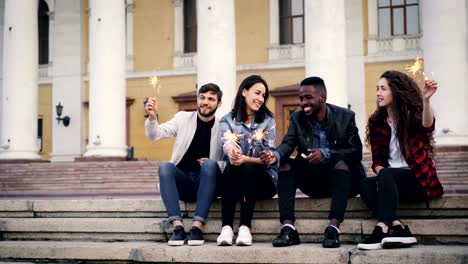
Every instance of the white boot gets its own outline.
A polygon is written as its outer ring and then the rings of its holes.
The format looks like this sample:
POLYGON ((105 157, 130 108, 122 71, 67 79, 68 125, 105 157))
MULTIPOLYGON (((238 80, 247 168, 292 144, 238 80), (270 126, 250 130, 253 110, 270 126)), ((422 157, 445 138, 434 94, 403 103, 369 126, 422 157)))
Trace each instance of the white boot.
POLYGON ((238 236, 236 240, 236 245, 239 246, 251 246, 252 244, 252 236, 250 230, 247 226, 240 226, 239 229, 238 236))
POLYGON ((234 236, 232 228, 228 225, 227 225, 223 227, 222 228, 221 232, 217 239, 217 245, 220 246, 232 246, 233 242, 233 236, 234 236))

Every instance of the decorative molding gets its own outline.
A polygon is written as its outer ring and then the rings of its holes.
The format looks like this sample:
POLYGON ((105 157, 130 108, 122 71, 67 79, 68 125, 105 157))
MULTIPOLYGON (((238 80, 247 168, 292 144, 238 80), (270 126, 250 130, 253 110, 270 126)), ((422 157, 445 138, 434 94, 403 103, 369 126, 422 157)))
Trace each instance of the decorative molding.
POLYGON ((303 61, 304 59, 304 45, 302 42, 301 44, 281 45, 275 45, 270 47, 269 50, 269 62, 286 61, 294 60, 299 61, 303 61))
POLYGON ((126 8, 126 12, 129 13, 134 13, 135 4, 133 3, 127 3, 125 7, 126 8))
POLYGON ((183 3, 183 0, 173 0, 173 3, 174 7, 182 7, 183 3))
POLYGON ((174 68, 196 68, 197 64, 197 53, 184 53, 178 52, 174 54, 174 68))
POLYGON ((416 57, 422 57, 422 49, 421 45, 422 39, 422 34, 416 35, 410 35, 396 36, 388 38, 381 38, 373 36, 370 36, 368 40, 368 53, 365 59, 366 62, 380 62, 391 61, 410 60, 416 57))

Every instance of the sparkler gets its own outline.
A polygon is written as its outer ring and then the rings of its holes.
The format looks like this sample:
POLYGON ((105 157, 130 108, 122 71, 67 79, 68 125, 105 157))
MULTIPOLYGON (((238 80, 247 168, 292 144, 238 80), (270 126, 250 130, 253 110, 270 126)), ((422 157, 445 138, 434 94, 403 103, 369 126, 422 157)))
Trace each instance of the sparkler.
POLYGON ((148 77, 149 81, 153 88, 153 96, 158 97, 159 97, 160 93, 160 89, 161 85, 160 84, 159 79, 156 75, 152 75, 154 76, 148 77))
POLYGON ((268 133, 267 131, 259 130, 257 130, 250 140, 252 152, 253 156, 257 153, 259 154, 260 152, 264 150, 263 141, 264 141, 266 136, 268 133))
POLYGON ((430 73, 431 77, 428 77, 424 71, 422 70, 423 68, 423 62, 421 58, 417 57, 412 65, 407 65, 407 67, 405 69, 415 77, 420 71, 424 77, 424 80, 434 79, 434 72, 432 72, 430 73))

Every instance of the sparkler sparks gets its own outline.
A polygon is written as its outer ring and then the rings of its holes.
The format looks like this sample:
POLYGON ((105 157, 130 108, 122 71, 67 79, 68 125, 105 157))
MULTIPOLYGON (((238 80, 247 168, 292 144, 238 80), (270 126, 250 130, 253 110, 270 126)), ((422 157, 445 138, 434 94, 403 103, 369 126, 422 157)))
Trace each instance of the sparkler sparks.
POLYGON ((159 79, 156 75, 152 75, 154 76, 148 77, 149 81, 153 88, 153 96, 156 96, 156 94, 159 98, 160 93, 160 89, 161 85, 160 84, 159 79))
POLYGON ((424 76, 424 80, 434 79, 434 72, 432 72, 430 73, 431 77, 427 76, 425 72, 421 69, 423 69, 423 62, 421 58, 417 57, 412 65, 407 65, 407 67, 405 69, 415 77, 420 71, 423 76, 424 76))

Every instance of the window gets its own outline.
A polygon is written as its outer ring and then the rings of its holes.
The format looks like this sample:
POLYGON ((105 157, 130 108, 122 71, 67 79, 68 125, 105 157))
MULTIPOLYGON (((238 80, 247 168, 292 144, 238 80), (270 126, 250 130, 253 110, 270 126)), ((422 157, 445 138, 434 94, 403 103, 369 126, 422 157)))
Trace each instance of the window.
POLYGON ((304 42, 304 0, 280 0, 279 3, 280 44, 296 44, 304 42))
POLYGON ((39 64, 49 64, 49 9, 46 2, 44 0, 40 0, 38 10, 38 30, 39 60, 39 64))
POLYGON ((379 36, 386 37, 398 35, 404 35, 419 34, 419 7, 418 0, 379 0, 378 3, 379 35, 379 36))
POLYGON ((197 25, 196 4, 196 0, 184 0, 183 6, 184 28, 184 53, 191 53, 197 51, 197 25))

